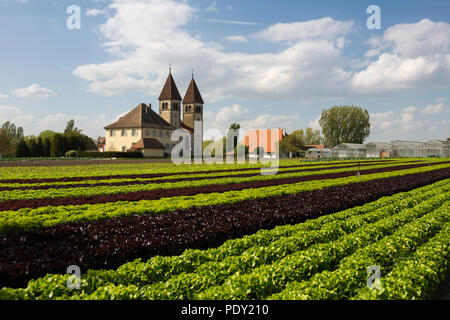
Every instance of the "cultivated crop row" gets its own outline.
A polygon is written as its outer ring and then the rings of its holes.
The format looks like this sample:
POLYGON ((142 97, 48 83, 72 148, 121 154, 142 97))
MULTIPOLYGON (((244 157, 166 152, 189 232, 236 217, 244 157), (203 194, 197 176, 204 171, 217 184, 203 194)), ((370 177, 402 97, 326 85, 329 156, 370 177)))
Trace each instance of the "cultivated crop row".
MULTIPOLYGON (((251 200, 228 205, 220 205, 201 207, 155 215, 144 215, 85 222, 68 223, 50 228, 15 234, 0 238, 1 249, 0 256, 13 257, 3 262, 0 274, 2 282, 22 284, 28 279, 48 273, 64 272, 67 265, 76 264, 86 269, 109 267, 115 267, 137 258, 149 258, 156 255, 180 254, 186 248, 206 248, 222 244, 225 240, 256 232, 260 229, 269 229, 280 225, 297 223, 375 200, 381 197, 412 189, 438 181, 450 176, 450 168, 445 171, 434 171, 404 176, 374 180, 315 190, 298 194, 251 200), (323 199, 330 200, 323 203, 323 199)), ((41 217, 48 218, 45 213, 41 217)))
MULTIPOLYGON (((76 221, 90 221, 100 219, 157 213, 170 212, 176 210, 222 204, 232 204, 247 200, 295 194, 313 190, 345 185, 360 182, 367 182, 373 180, 419 173, 431 172, 429 178, 421 178, 427 181, 434 179, 440 180, 450 176, 450 165, 444 163, 443 165, 429 166, 411 169, 369 174, 358 177, 353 175, 345 178, 338 178, 340 174, 332 174, 320 177, 324 178, 331 177, 327 180, 307 181, 300 179, 295 183, 288 184, 290 180, 282 180, 277 184, 266 187, 257 183, 240 185, 236 184, 229 185, 227 189, 220 186, 211 186, 207 188, 196 188, 176 189, 172 194, 170 190, 159 193, 148 193, 128 194, 97 198, 93 197, 86 197, 71 199, 64 198, 65 202, 58 203, 55 199, 51 201, 47 199, 14 201, 0 203, 2 210, 24 208, 16 211, 4 211, 0 216, 0 233, 9 233, 19 231, 36 229, 76 221), (60 205, 56 207, 50 207, 49 204, 60 205), (158 200, 141 200, 156 198, 158 200), (68 203, 74 205, 63 205, 68 203)), ((417 180, 419 187, 421 179, 417 180)), ((380 190, 385 190, 382 186, 380 190)), ((334 205, 331 201, 330 205, 334 205)))
MULTIPOLYGON (((67 182, 57 183, 53 182, 36 183, 32 184, 26 183, 0 183, 0 191, 29 190, 65 189, 70 188, 80 188, 106 186, 121 186, 143 184, 174 182, 189 181, 229 178, 232 177, 252 177, 261 175, 261 169, 256 170, 250 170, 235 172, 222 172, 205 174, 173 175, 168 178, 166 177, 153 178, 149 179, 137 178, 132 179, 128 178, 120 179, 98 180, 83 180, 82 183, 78 182, 67 182)), ((349 168, 357 168, 355 167, 363 168, 367 166, 373 166, 373 164, 347 164, 343 165, 335 166, 304 167, 304 166, 281 169, 265 169, 263 173, 283 174, 305 172, 314 172, 326 170, 349 168)), ((410 162, 398 162, 398 164, 406 164, 410 162)))
POLYGON ((206 250, 187 250, 181 256, 169 257, 154 257, 147 262, 135 261, 124 265, 116 271, 91 270, 81 278, 82 290, 69 290, 66 285, 67 275, 50 275, 29 283, 27 289, 0 289, 0 298, 43 299, 65 298, 84 299, 249 299, 278 298, 293 292, 316 292, 300 288, 314 288, 318 280, 326 284, 328 291, 318 286, 320 293, 331 294, 328 298, 342 298, 357 293, 365 282, 362 276, 369 264, 379 264, 383 269, 393 265, 405 254, 409 255, 450 224, 450 188, 449 179, 423 188, 381 199, 372 203, 298 224, 279 227, 272 230, 262 230, 251 236, 228 241, 218 248, 206 250), (340 283, 337 296, 333 296, 332 287, 340 283), (345 286, 345 280, 349 280, 350 285, 345 286), (398 255, 393 251, 400 248, 398 255))
MULTIPOLYGON (((229 171, 230 172, 264 168, 271 165, 257 164, 211 164, 202 166, 202 170, 199 170, 199 166, 195 164, 189 165, 175 165, 171 163, 154 163, 150 164, 146 163, 138 164, 116 164, 112 165, 108 164, 96 165, 56 167, 0 167, 0 180, 16 183, 50 182, 79 181, 86 179, 133 178, 145 178, 162 177, 177 174, 204 174, 229 171)), ((305 166, 331 165, 349 163, 392 163, 405 160, 400 159, 390 160, 375 160, 355 161, 351 162, 347 161, 332 161, 324 163, 304 162, 300 162, 297 160, 284 160, 280 161, 280 168, 284 168, 295 167, 300 165, 305 166)), ((423 159, 410 159, 410 161, 423 161, 423 159)))
MULTIPOLYGON (((131 182, 124 185, 109 185, 79 188, 74 186, 70 188, 64 189, 27 190, 0 191, 0 201, 3 202, 10 200, 49 199, 73 197, 88 197, 100 195, 109 195, 158 190, 176 189, 190 187, 202 187, 214 185, 215 186, 231 184, 254 183, 258 182, 275 181, 283 179, 292 179, 319 175, 314 171, 304 171, 302 170, 289 173, 281 173, 274 175, 265 175, 255 174, 245 177, 234 176, 225 178, 220 177, 215 179, 184 180, 172 182, 150 183, 138 184, 131 182)), ((426 166, 429 164, 411 164, 407 165, 397 164, 383 164, 381 165, 368 166, 361 168, 361 174, 370 173, 374 170, 383 170, 387 171, 390 169, 399 170, 426 166)), ((355 168, 347 168, 323 170, 318 173, 323 175, 330 174, 345 173, 355 175, 355 168)), ((436 161, 435 165, 442 164, 436 161)))

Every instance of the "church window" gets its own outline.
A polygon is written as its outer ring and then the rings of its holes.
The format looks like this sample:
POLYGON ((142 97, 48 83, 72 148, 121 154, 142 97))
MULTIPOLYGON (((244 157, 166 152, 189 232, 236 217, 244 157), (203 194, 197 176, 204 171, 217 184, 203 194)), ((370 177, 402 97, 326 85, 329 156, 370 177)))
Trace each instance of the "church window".
POLYGON ((126 136, 126 130, 124 129, 122 129, 121 134, 122 137, 126 136))
POLYGON ((155 137, 156 137, 156 130, 153 130, 152 132, 152 136, 155 137))
POLYGON ((159 137, 163 137, 163 132, 161 129, 159 132, 159 137))
POLYGON ((170 132, 168 131, 166 131, 166 137, 169 138, 170 136, 170 132))
POLYGON ((144 134, 146 137, 149 137, 150 135, 149 129, 145 129, 144 134))
POLYGON ((137 136, 137 131, 138 130, 134 129, 132 131, 132 136, 137 136))
POLYGON ((122 146, 122 152, 126 152, 126 146, 122 146))
POLYGON ((113 137, 114 135, 114 131, 112 130, 111 129, 109 133, 110 137, 113 137))

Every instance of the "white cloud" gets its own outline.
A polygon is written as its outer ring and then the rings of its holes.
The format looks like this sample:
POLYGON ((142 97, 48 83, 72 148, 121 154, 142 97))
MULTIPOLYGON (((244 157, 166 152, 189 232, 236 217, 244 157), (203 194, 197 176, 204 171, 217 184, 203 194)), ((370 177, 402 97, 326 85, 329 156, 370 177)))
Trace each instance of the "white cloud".
POLYGON ((94 9, 90 9, 86 11, 86 16, 94 17, 107 14, 107 10, 94 9))
POLYGON ((261 23, 245 21, 234 20, 216 19, 209 19, 206 21, 213 23, 222 23, 229 24, 240 25, 257 26, 262 25, 261 23))
POLYGON ((40 99, 52 97, 57 95, 51 90, 46 88, 44 88, 40 87, 39 84, 33 84, 29 87, 25 88, 20 88, 12 91, 11 94, 16 97, 23 98, 36 99, 40 99))
POLYGON ((9 95, 0 93, 0 99, 8 99, 9 97, 9 95))
POLYGON ((308 127, 312 128, 314 130, 320 130, 321 132, 321 127, 319 123, 319 121, 321 117, 321 115, 320 115, 312 121, 308 123, 308 127))
POLYGON ((168 60, 174 62, 173 73, 180 89, 186 86, 192 66, 202 66, 195 68, 199 86, 207 102, 214 102, 227 97, 253 97, 290 100, 300 97, 323 96, 324 90, 337 95, 343 91, 336 83, 341 83, 351 76, 341 68, 343 64, 340 58, 342 41, 321 39, 303 41, 295 44, 280 52, 253 54, 234 52, 230 53, 222 51, 220 44, 207 43, 191 35, 184 29, 185 25, 195 18, 195 10, 183 2, 176 2, 168 0, 132 1, 117 0, 109 7, 116 12, 100 29, 107 41, 103 46, 117 58, 105 63, 80 66, 73 73, 89 81, 89 91, 109 95, 135 91, 158 95, 167 75, 168 60), (166 15, 174 17, 167 21, 166 15), (156 17, 149 20, 148 16, 156 17))
POLYGON ((244 43, 248 42, 247 38, 243 36, 239 36, 239 35, 237 36, 228 36, 224 38, 226 40, 232 42, 240 43, 244 43))
POLYGON ((447 112, 448 109, 446 107, 443 102, 439 102, 439 100, 437 103, 433 105, 431 104, 426 106, 421 112, 422 114, 429 115, 434 115, 441 114, 447 112))
POLYGON ((369 39, 368 43, 373 47, 364 55, 370 58, 375 56, 375 60, 370 63, 366 69, 354 74, 350 83, 356 93, 372 94, 419 88, 425 88, 435 86, 446 85, 450 84, 450 25, 443 22, 435 22, 425 19, 416 23, 395 25, 387 29, 381 37, 369 39))
POLYGON ((100 135, 104 136, 104 130, 99 124, 104 124, 111 123, 115 121, 114 117, 109 115, 101 114, 96 117, 91 117, 74 114, 61 114, 63 113, 41 115, 37 116, 24 112, 21 108, 14 106, 0 105, 0 125, 7 121, 9 121, 24 128, 25 135, 36 135, 45 130, 51 130, 61 132, 65 129, 66 123, 71 119, 75 120, 77 127, 82 128, 84 133, 92 137, 96 137, 100 135))
POLYGON ((410 106, 398 112, 392 110, 384 112, 370 114, 371 124, 371 134, 368 140, 386 141, 388 142, 392 140, 407 140, 426 141, 438 138, 443 139, 450 135, 449 119, 439 120, 430 120, 422 115, 428 115, 423 112, 424 111, 418 112, 418 108, 414 106, 410 106))
POLYGON ((206 111, 204 115, 205 130, 214 129, 218 129, 223 135, 232 123, 239 123, 244 132, 251 129, 267 129, 271 128, 273 129, 282 125, 282 129, 286 129, 292 131, 297 128, 300 121, 300 116, 297 114, 291 115, 269 114, 262 114, 256 117, 247 109, 236 103, 235 105, 223 107, 215 114, 210 111, 206 111))
MULTIPOLYGON (((287 46, 277 50, 259 53, 231 52, 225 50, 222 44, 203 41, 200 36, 189 32, 187 26, 197 18, 197 11, 186 2, 176 2, 172 0, 115 0, 107 7, 114 14, 99 28, 106 42, 102 45, 113 57, 104 63, 81 65, 73 73, 89 82, 89 91, 106 95, 113 95, 132 92, 140 92, 155 95, 159 93, 167 75, 167 66, 170 60, 173 64, 173 74, 181 92, 186 88, 191 69, 194 65, 199 86, 206 101, 213 103, 225 98, 253 98, 264 99, 270 103, 274 101, 295 101, 322 98, 382 94, 415 88, 448 85, 450 81, 450 57, 447 33, 450 25, 426 20, 414 24, 394 26, 385 31, 383 35, 368 41, 371 47, 363 61, 357 58, 349 59, 344 56, 347 38, 354 25, 353 21, 340 21, 328 17, 309 21, 274 24, 257 33, 256 37, 264 41, 284 41, 287 46), (411 40, 417 48, 424 46, 429 49, 418 50, 418 55, 404 39, 410 39, 411 35, 419 39, 411 40), (435 33, 431 38, 422 36, 435 33)), ((213 22, 258 25, 252 22, 209 19, 213 22)), ((245 40, 234 36, 225 39, 229 41, 245 40)))
POLYGON ((284 23, 280 23, 273 25, 266 29, 256 34, 255 37, 258 38, 271 41, 288 41, 314 39, 324 39, 333 40, 348 34, 351 30, 353 26, 353 21, 344 22, 335 20, 329 17, 325 17, 317 20, 313 20, 302 22, 284 23))

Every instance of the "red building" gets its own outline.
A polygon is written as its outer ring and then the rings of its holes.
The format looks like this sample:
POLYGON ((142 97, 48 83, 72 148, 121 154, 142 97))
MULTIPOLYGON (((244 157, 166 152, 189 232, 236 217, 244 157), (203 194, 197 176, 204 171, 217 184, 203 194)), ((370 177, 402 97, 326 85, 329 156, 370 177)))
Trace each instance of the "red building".
POLYGON ((277 129, 263 129, 251 130, 247 131, 242 142, 245 146, 249 148, 249 157, 256 157, 258 148, 262 149, 265 153, 265 157, 272 158, 278 156, 278 144, 287 134, 285 129, 275 128, 277 129))

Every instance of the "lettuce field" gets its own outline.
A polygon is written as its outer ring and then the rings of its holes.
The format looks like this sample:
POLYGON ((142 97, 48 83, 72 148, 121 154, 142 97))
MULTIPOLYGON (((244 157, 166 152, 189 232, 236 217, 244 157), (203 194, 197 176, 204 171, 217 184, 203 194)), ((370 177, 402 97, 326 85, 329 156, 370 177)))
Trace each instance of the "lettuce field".
POLYGON ((168 163, 135 163, 131 161, 117 164, 20 167, 0 167, 0 300, 94 299, 207 300, 297 300, 434 299, 441 285, 450 279, 450 159, 423 159, 356 160, 325 162, 306 162, 298 160, 281 160, 278 170, 255 164, 176 165, 168 163), (77 266, 81 272, 79 277, 67 273, 68 266, 77 266), (380 271, 371 286, 370 267, 380 271), (261 170, 268 172, 276 170, 276 174, 261 174, 261 170))

